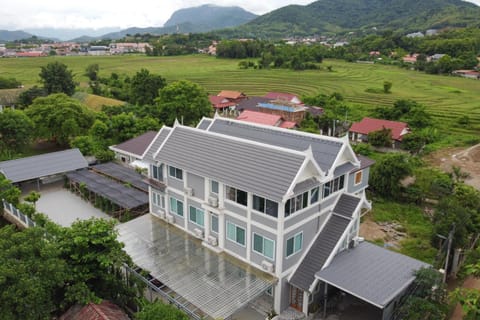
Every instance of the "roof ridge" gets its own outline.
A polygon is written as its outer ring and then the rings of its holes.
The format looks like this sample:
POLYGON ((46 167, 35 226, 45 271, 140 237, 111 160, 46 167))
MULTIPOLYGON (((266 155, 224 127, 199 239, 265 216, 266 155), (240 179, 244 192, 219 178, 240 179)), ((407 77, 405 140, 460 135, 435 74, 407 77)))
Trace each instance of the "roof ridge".
MULTIPOLYGON (((93 308, 94 312, 95 312, 101 317, 105 320, 109 320, 110 319, 101 309, 99 303, 98 305, 91 302, 90 301, 89 306, 93 308)), ((103 304, 103 301, 102 302, 103 304)))
POLYGON ((14 159, 2 161, 0 161, 0 163, 7 163, 11 162, 16 161, 27 159, 31 159, 40 157, 44 157, 55 153, 57 154, 69 152, 73 152, 74 150, 78 150, 82 156, 84 155, 80 152, 79 148, 70 148, 68 149, 57 151, 39 154, 31 156, 14 159))

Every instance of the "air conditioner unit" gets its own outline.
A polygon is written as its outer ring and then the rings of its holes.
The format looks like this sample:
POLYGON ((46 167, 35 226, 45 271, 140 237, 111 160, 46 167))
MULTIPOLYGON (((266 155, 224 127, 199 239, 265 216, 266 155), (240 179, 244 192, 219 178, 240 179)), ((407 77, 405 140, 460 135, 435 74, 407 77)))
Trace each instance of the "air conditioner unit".
POLYGON ((163 219, 167 218, 166 217, 166 213, 163 211, 159 211, 158 214, 159 217, 163 219))
POLYGON ((193 196, 194 194, 194 192, 192 188, 187 187, 187 188, 184 189, 185 194, 188 196, 193 196))
POLYGON ((198 238, 203 238, 203 230, 199 229, 200 228, 195 228, 193 231, 194 235, 198 238))
POLYGON ((212 207, 218 207, 218 198, 215 196, 209 196, 208 200, 208 204, 212 207))
POLYGON ((265 261, 262 261, 261 265, 263 270, 264 270, 271 273, 274 271, 274 267, 273 263, 272 263, 268 261, 264 260, 265 261))
POLYGON ((172 224, 175 223, 175 217, 171 215, 166 215, 166 218, 167 222, 172 224))
POLYGON ((210 245, 212 246, 216 246, 218 245, 217 238, 213 236, 209 235, 208 238, 208 240, 207 240, 210 245))

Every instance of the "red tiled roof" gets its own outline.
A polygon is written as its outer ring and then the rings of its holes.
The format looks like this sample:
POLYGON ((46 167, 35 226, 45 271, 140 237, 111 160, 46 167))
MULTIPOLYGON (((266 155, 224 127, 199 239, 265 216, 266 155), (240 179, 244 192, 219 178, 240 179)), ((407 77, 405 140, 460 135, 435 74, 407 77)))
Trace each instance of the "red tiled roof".
POLYGON ((72 307, 64 314, 60 318, 60 320, 131 320, 122 309, 116 305, 108 301, 104 300, 100 304, 96 304, 90 303, 82 307, 81 305, 75 305, 72 307))
POLYGON ((245 97, 245 94, 244 94, 240 92, 234 91, 222 90, 218 95, 218 96, 223 97, 230 99, 237 99, 245 97))
POLYGON ((156 131, 149 131, 139 136, 126 141, 117 145, 113 146, 115 148, 141 157, 155 137, 157 133, 156 131))
POLYGON ((211 103, 214 108, 223 108, 237 105, 233 102, 230 102, 227 98, 219 96, 215 96, 211 95, 210 94, 209 99, 211 103))
POLYGON ((251 122, 259 124, 276 126, 281 120, 282 122, 282 117, 278 115, 268 114, 266 113, 253 111, 249 110, 245 110, 235 119, 244 121, 248 122, 251 122))
POLYGON ((16 53, 17 57, 40 57, 46 55, 41 52, 18 52, 16 53))
POLYGON ((381 119, 370 118, 366 117, 359 122, 353 123, 349 131, 358 133, 363 134, 367 134, 371 132, 382 130, 384 128, 392 130, 392 138, 395 140, 402 140, 402 133, 404 130, 408 130, 408 124, 403 122, 385 120, 381 119))
POLYGON ((297 99, 301 102, 300 98, 297 96, 293 94, 288 93, 276 92, 269 92, 263 97, 275 100, 280 100, 291 101, 296 98, 297 99))

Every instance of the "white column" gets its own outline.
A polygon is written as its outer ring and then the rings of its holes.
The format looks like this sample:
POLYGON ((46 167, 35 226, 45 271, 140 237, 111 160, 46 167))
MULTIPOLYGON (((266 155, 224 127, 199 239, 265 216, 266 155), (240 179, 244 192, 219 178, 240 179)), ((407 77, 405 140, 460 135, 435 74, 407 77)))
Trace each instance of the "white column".
POLYGON ((188 219, 189 213, 188 203, 188 196, 185 191, 188 186, 187 177, 188 177, 188 173, 184 170, 183 171, 183 184, 184 190, 181 191, 184 193, 184 202, 183 206, 184 208, 184 229, 187 230, 188 230, 188 219))
POLYGON ((280 278, 276 285, 274 287, 274 309, 277 314, 280 314, 282 310, 281 311, 281 306, 282 294, 288 294, 288 291, 287 293, 283 293, 282 286, 282 279, 280 278))
POLYGON ((280 278, 283 271, 283 260, 285 255, 284 252, 284 223, 285 219, 284 214, 284 205, 281 201, 278 205, 279 206, 278 211, 277 231, 276 240, 276 260, 275 273, 278 278, 280 278))

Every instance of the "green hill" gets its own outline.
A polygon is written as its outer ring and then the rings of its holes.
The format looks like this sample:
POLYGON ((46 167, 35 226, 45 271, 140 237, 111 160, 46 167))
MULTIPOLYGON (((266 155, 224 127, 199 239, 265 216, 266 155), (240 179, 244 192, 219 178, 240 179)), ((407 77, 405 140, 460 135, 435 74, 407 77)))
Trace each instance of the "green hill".
POLYGON ((480 26, 480 6, 460 0, 430 0, 426 1, 410 0, 320 0, 305 6, 292 5, 281 8, 259 17, 244 25, 237 28, 237 32, 253 36, 269 37, 274 36, 280 37, 289 36, 344 32, 352 30, 367 29, 375 27, 379 30, 390 29, 404 33, 434 28, 480 26))

